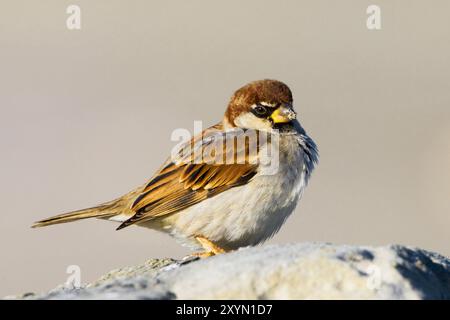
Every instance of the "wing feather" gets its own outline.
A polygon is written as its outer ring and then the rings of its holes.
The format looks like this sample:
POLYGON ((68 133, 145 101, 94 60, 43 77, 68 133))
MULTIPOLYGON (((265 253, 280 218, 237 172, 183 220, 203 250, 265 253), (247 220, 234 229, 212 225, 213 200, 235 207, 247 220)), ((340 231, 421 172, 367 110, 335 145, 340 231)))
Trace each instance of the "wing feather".
MULTIPOLYGON (((244 185, 252 179, 258 170, 258 164, 255 160, 256 154, 249 154, 250 145, 247 141, 244 145, 239 146, 236 142, 242 132, 223 132, 221 125, 217 125, 212 128, 212 132, 208 129, 182 146, 179 152, 179 158, 174 161, 168 161, 154 176, 135 200, 131 208, 136 213, 129 219, 121 224, 118 229, 137 223, 178 212, 236 186, 244 185), (223 162, 234 158, 234 163, 228 164, 223 162)), ((258 152, 261 146, 257 145, 258 152)))

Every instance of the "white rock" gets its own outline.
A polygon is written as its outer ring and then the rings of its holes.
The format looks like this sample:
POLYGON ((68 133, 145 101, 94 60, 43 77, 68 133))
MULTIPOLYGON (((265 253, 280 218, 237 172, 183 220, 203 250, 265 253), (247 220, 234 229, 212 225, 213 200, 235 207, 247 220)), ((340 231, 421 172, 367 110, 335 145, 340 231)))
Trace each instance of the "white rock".
POLYGON ((315 243, 271 245, 243 249, 230 253, 187 263, 166 259, 162 260, 154 259, 142 265, 120 269, 109 273, 100 280, 81 289, 56 289, 47 294, 27 296, 26 299, 213 299, 450 299, 450 260, 440 255, 419 249, 400 246, 368 247, 338 245, 315 243))

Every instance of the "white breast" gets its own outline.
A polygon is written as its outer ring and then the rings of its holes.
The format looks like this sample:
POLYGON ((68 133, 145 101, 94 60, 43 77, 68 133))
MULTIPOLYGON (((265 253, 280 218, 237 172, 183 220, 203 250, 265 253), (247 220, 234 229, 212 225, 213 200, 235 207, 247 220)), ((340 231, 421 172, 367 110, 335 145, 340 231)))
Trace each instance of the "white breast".
POLYGON ((246 185, 230 189, 212 198, 203 201, 183 211, 168 217, 164 222, 166 230, 186 244, 191 245, 196 245, 196 241, 191 241, 195 235, 202 235, 215 242, 223 248, 233 249, 244 246, 255 245, 266 240, 275 234, 295 208, 298 200, 306 184, 306 176, 303 150, 300 146, 296 136, 288 136, 280 140, 279 166, 276 171, 269 175, 263 169, 246 185))

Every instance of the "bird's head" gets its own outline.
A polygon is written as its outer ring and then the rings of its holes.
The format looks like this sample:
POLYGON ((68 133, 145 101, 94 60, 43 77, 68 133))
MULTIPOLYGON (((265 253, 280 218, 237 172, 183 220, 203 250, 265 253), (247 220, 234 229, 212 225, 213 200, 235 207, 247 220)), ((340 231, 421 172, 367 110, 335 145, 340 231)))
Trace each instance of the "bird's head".
POLYGON ((263 130, 268 131, 273 129, 290 123, 297 118, 292 105, 293 101, 292 94, 288 86, 280 81, 266 79, 252 82, 238 89, 232 96, 225 114, 224 123, 227 127, 237 127, 247 129, 263 130))

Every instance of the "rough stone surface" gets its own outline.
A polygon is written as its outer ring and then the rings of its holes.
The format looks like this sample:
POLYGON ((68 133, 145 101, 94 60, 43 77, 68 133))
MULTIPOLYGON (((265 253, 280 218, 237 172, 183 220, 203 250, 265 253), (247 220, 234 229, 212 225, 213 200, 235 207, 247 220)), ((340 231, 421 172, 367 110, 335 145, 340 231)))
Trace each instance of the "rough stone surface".
POLYGON ((156 259, 150 260, 141 265, 111 271, 97 281, 77 289, 60 287, 43 294, 27 294, 15 298, 32 299, 450 299, 450 260, 438 254, 415 248, 401 246, 367 247, 337 245, 318 243, 304 243, 284 245, 269 245, 243 249, 230 253, 196 261, 177 261, 170 259, 156 259))

